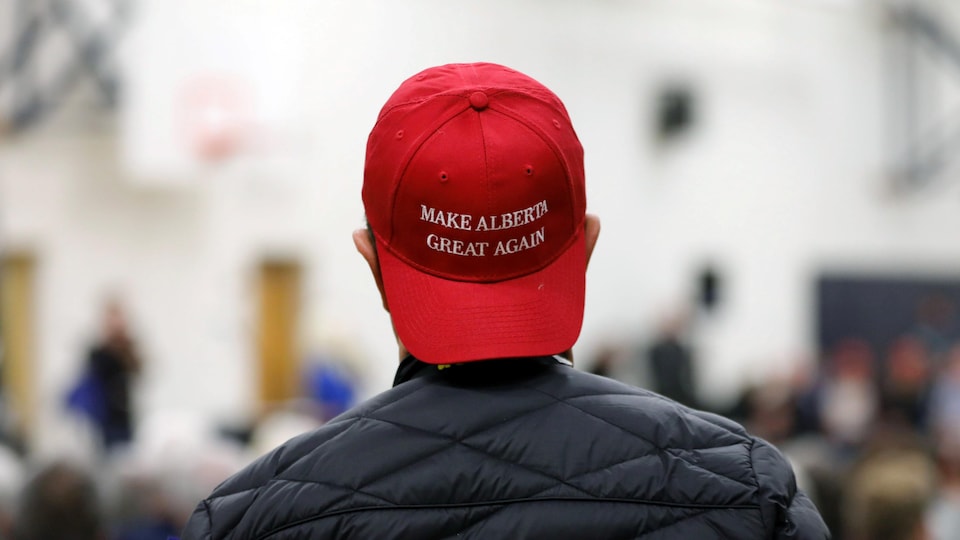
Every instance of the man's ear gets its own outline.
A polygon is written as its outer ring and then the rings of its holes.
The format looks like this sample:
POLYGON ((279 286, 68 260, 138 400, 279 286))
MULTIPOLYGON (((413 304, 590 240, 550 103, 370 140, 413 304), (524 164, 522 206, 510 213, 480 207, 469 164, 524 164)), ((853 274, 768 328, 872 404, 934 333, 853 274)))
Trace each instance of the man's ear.
POLYGON ((586 214, 584 226, 585 230, 585 243, 587 262, 588 266, 600 232, 601 226, 598 216, 591 214, 586 214))
POLYGON ((380 268, 375 245, 372 234, 366 229, 358 229, 353 232, 353 240, 356 248, 366 261, 372 273, 377 287, 380 293, 384 309, 389 312, 380 268))

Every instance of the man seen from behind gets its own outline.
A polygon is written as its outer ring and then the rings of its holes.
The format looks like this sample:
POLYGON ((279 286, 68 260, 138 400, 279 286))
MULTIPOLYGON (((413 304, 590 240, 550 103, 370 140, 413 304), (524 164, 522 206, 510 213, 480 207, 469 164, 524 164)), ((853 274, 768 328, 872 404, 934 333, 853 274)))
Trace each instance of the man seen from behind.
POLYGON ((830 537, 815 507, 796 486, 792 469, 776 449, 724 418, 690 409, 661 396, 574 369, 570 352, 582 328, 586 269, 600 230, 598 218, 586 213, 583 151, 562 101, 536 80, 499 64, 479 63, 432 67, 404 81, 385 104, 368 139, 362 196, 370 228, 353 233, 355 245, 369 266, 395 330, 401 359, 393 388, 348 411, 317 430, 292 439, 222 484, 199 505, 182 536, 187 540, 294 539, 821 539, 830 537))

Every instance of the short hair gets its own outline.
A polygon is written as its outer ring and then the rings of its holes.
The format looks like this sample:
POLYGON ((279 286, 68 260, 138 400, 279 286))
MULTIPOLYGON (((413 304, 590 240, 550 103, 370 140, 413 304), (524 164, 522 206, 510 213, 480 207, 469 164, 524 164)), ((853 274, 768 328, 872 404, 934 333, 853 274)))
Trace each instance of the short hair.
POLYGON ((851 538, 877 540, 911 540, 922 525, 927 507, 933 496, 935 489, 934 463, 931 458, 921 451, 894 450, 882 453, 868 458, 853 471, 845 506, 845 522, 851 538))
POLYGON ((102 528, 97 489, 91 476, 79 468, 64 462, 57 462, 45 467, 25 486, 19 510, 14 521, 13 536, 15 540, 94 540, 102 537, 102 528))

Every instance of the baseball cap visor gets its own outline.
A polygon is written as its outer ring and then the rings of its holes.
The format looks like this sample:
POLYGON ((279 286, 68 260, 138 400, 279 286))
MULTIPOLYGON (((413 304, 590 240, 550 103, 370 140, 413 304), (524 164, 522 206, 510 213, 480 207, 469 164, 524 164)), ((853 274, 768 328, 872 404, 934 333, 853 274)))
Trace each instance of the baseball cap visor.
POLYGON ((379 250, 379 259, 387 301, 397 335, 407 349, 418 359, 431 364, 446 364, 498 358, 537 356, 564 352, 572 347, 581 332, 584 308, 586 259, 584 232, 581 227, 574 240, 558 258, 540 270, 517 278, 492 283, 449 280, 428 274, 410 266, 386 249, 379 250))

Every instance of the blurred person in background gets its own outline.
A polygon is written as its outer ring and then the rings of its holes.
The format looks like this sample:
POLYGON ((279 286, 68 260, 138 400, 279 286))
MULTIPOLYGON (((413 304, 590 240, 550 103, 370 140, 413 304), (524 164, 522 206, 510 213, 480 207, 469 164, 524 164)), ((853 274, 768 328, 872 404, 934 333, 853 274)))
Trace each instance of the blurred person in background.
POLYGON ((612 347, 603 347, 600 351, 594 358, 593 363, 590 367, 590 373, 604 377, 612 377, 617 359, 617 351, 612 347))
POLYGON ((814 389, 817 413, 819 418, 819 423, 827 437, 841 449, 845 451, 855 451, 866 437, 874 423, 879 407, 879 399, 875 379, 874 355, 867 343, 861 340, 849 339, 837 345, 828 357, 826 372, 814 389))
POLYGON ((796 432, 796 396, 794 390, 786 380, 771 378, 748 389, 743 397, 742 413, 744 417, 744 426, 753 434, 779 447, 787 442, 796 432))
POLYGON ((98 476, 109 520, 111 540, 165 540, 178 534, 191 514, 197 501, 254 457, 237 443, 220 437, 213 428, 195 415, 186 412, 164 411, 145 416, 134 444, 102 461, 98 476))
POLYGON ((98 411, 99 420, 98 426, 105 447, 108 451, 118 445, 129 443, 133 437, 133 422, 131 390, 134 379, 141 369, 141 359, 135 342, 130 333, 126 314, 119 299, 113 298, 107 302, 102 315, 102 326, 100 339, 90 350, 87 356, 87 373, 94 388, 93 396, 100 401, 94 405, 98 411))
POLYGON ((960 343, 955 343, 946 355, 942 369, 935 378, 930 399, 930 421, 929 430, 935 445, 940 485, 937 495, 931 507, 929 518, 929 527, 932 540, 951 540, 960 537, 960 343))
POLYGON ((397 336, 400 364, 393 388, 356 407, 318 429, 292 439, 223 483, 199 505, 183 533, 184 540, 275 538, 633 538, 637 537, 823 539, 829 535, 814 506, 796 487, 792 469, 775 448, 722 417, 695 411, 657 394, 573 369, 571 349, 582 326, 586 268, 599 234, 599 219, 586 213, 583 151, 561 100, 537 81, 501 65, 479 63, 436 66, 407 79, 386 102, 368 141, 362 196, 370 228, 354 232, 354 243, 369 266, 397 336))
POLYGON ((596 375, 615 378, 615 374, 617 367, 618 361, 622 354, 618 347, 612 344, 602 346, 596 354, 590 367, 589 371, 596 375))
POLYGON ((847 533, 844 537, 850 540, 929 540, 926 522, 927 509, 936 489, 933 462, 923 450, 890 449, 866 456, 854 469, 848 484, 848 492, 844 508, 847 533))
POLYGON ((935 366, 941 365, 945 359, 948 351, 955 344, 960 342, 960 320, 955 302, 946 292, 936 292, 924 296, 918 303, 916 313, 916 322, 911 334, 925 345, 931 356, 935 366))
POLYGON ((691 407, 698 407, 695 380, 693 354, 691 348, 684 340, 684 335, 689 325, 687 313, 680 313, 667 318, 662 324, 658 334, 649 348, 646 355, 652 380, 653 390, 662 395, 691 407))
POLYGON ((939 484, 935 497, 930 506, 927 522, 931 540, 952 540, 960 538, 960 424, 954 424, 948 429, 941 430, 935 439, 935 449, 937 464, 937 477, 939 484))
POLYGON ((0 445, 0 539, 8 539, 12 538, 14 520, 16 515, 18 500, 23 487, 24 475, 24 465, 19 455, 6 446, 0 445))
MULTIPOLYGON (((790 434, 785 438, 776 439, 779 448, 787 454, 809 483, 809 491, 829 528, 841 538, 843 518, 841 510, 845 477, 874 425, 878 403, 877 391, 873 377, 873 355, 867 342, 856 339, 845 339, 825 353, 820 369, 812 370, 801 367, 776 389, 771 387, 771 381, 766 381, 744 396, 748 405, 753 393, 757 393, 783 408, 774 408, 766 414, 775 413, 773 428, 783 434, 789 428, 790 434), (781 391, 790 396, 775 400, 781 391), (787 408, 792 408, 792 415, 787 412, 787 408)), ((755 419, 746 425, 752 429, 770 430, 769 421, 761 416, 759 424, 755 419)), ((744 411, 756 414, 751 406, 744 411)))
POLYGON ((98 491, 92 476, 85 470, 65 462, 56 462, 42 468, 27 484, 22 494, 13 529, 13 540, 107 540, 106 530, 102 518, 98 491))
POLYGON ((942 368, 934 377, 929 402, 929 413, 930 431, 935 435, 948 435, 956 430, 960 430, 960 342, 952 347, 947 355, 942 368))
POLYGON ((357 403, 358 383, 359 378, 352 367, 355 363, 329 352, 318 352, 309 357, 304 375, 306 396, 315 404, 318 410, 318 419, 324 422, 344 412, 357 403))
POLYGON ((931 374, 932 368, 927 349, 924 343, 915 337, 904 336, 897 339, 891 346, 886 356, 885 368, 881 390, 881 421, 888 423, 897 423, 909 426, 921 432, 926 429, 930 392, 931 374))

